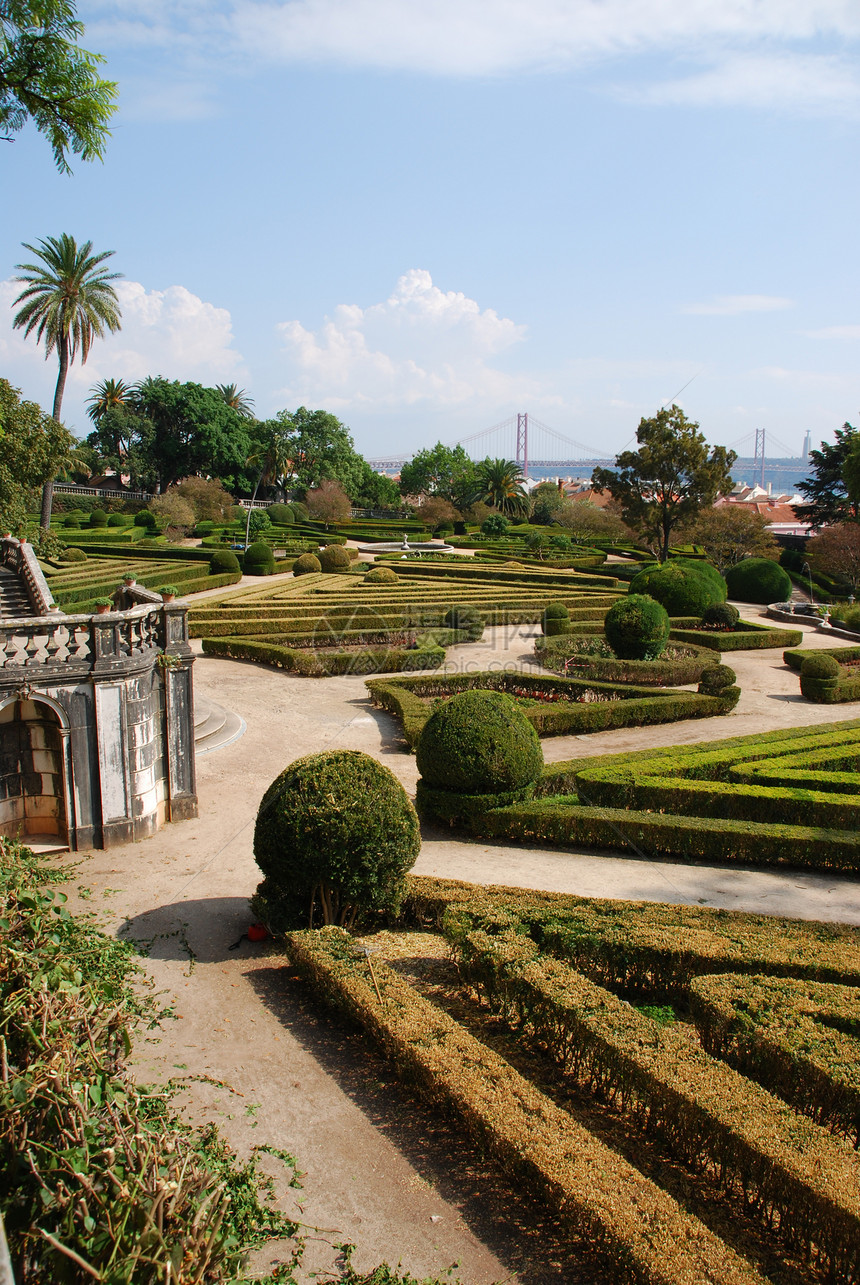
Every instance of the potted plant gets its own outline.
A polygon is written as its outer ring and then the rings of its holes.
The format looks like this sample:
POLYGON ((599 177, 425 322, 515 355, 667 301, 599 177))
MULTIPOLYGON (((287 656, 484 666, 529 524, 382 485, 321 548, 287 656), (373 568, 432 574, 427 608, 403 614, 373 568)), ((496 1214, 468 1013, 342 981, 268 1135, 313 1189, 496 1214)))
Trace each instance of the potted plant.
POLYGON ((175 585, 167 585, 159 588, 158 592, 160 593, 164 602, 172 602, 176 597, 178 591, 175 585))
POLYGON ((113 607, 112 599, 107 597, 100 597, 95 600, 96 612, 98 614, 105 614, 111 611, 113 607))
POLYGON ((133 573, 127 572, 123 577, 123 584, 127 587, 133 587, 136 583, 136 578, 133 573))

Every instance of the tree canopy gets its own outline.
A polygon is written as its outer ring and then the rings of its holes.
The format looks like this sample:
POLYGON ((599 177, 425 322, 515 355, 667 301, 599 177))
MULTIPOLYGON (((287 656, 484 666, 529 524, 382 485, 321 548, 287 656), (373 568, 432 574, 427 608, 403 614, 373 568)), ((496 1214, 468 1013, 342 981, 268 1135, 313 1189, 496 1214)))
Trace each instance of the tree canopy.
MULTIPOLYGON (((849 491, 845 471, 848 460, 855 448, 860 447, 860 431, 848 422, 835 431, 835 443, 821 443, 820 449, 810 451, 811 474, 796 484, 799 491, 805 496, 807 503, 796 507, 798 517, 816 529, 830 524, 858 519, 860 515, 860 495, 852 486, 853 496, 849 491)), ((852 466, 848 464, 849 476, 852 466)))
POLYGON ((712 504, 718 496, 727 494, 733 485, 730 470, 738 456, 722 446, 710 449, 697 423, 688 419, 680 408, 674 405, 649 419, 642 418, 637 431, 638 451, 625 451, 616 457, 615 469, 597 468, 591 477, 595 488, 609 491, 620 505, 623 521, 652 542, 660 562, 667 560, 672 529, 682 522, 689 521, 705 506, 712 504))
POLYGON ((448 447, 438 441, 434 447, 417 452, 402 468, 400 478, 400 491, 403 496, 427 495, 445 499, 460 509, 468 505, 477 487, 477 467, 462 446, 448 447))
POLYGON ((77 41, 85 32, 71 0, 0 0, 0 135, 8 141, 30 121, 49 141, 58 171, 69 173, 69 151, 88 161, 101 158, 109 134, 108 123, 116 107, 117 84, 100 78, 97 69, 104 59, 79 47, 77 41))
POLYGON ((43 413, 39 405, 29 401, 22 401, 20 391, 0 377, 0 524, 3 530, 19 529, 23 524, 27 510, 33 507, 37 488, 68 464, 75 444, 71 434, 51 417, 43 413))
POLYGON ((518 462, 499 459, 492 459, 488 457, 477 466, 477 484, 471 498, 473 502, 478 501, 491 505, 500 512, 510 517, 524 517, 528 514, 529 503, 528 496, 524 488, 525 479, 518 462))
POLYGON ((768 518, 743 504, 724 504, 717 507, 705 508, 689 524, 685 524, 680 532, 686 540, 702 547, 708 559, 723 574, 732 566, 748 557, 777 559, 780 548, 769 529, 768 518))
POLYGON ((160 491, 182 478, 197 474, 218 477, 229 487, 234 486, 236 477, 245 467, 251 448, 248 421, 228 405, 218 391, 195 383, 182 383, 161 378, 146 378, 135 388, 132 400, 134 411, 152 425, 152 431, 140 444, 148 477, 160 491))

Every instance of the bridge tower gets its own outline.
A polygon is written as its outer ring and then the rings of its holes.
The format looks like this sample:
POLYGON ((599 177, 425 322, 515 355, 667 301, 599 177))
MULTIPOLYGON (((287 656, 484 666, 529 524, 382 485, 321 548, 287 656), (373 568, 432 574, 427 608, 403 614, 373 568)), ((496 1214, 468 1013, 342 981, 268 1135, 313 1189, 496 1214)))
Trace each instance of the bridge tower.
POLYGON ((517 433, 516 462, 520 467, 524 476, 528 478, 528 413, 517 413, 517 433))
POLYGON ((754 475, 757 468, 759 472, 759 485, 765 490, 764 476, 765 478, 765 435, 766 429, 757 427, 756 432, 754 463, 754 475))

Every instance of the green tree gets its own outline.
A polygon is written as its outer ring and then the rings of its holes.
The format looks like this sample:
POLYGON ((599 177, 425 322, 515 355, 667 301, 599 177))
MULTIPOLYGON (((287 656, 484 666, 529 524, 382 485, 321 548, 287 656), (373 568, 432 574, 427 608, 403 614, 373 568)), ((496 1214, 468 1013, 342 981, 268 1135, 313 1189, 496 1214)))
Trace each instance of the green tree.
POLYGON ((477 466, 477 484, 471 498, 472 502, 484 502, 510 517, 525 517, 528 511, 529 503, 524 486, 525 479, 518 463, 501 459, 492 459, 488 457, 477 466))
POLYGON ((620 506, 624 521, 653 543, 660 562, 668 558, 671 531, 680 523, 691 520, 705 505, 712 505, 717 497, 727 493, 733 485, 730 472, 737 455, 723 447, 709 447, 696 422, 688 420, 680 408, 674 405, 649 419, 642 418, 637 431, 638 451, 625 451, 616 457, 615 469, 596 468, 591 481, 596 489, 609 491, 620 506))
POLYGON ((311 489, 318 488, 325 479, 338 482, 350 499, 357 497, 366 478, 367 463, 356 451, 352 437, 346 426, 329 412, 299 407, 295 412, 281 411, 275 418, 285 431, 285 442, 292 464, 291 485, 300 499, 311 489))
POLYGON ((748 557, 778 559, 779 547, 768 527, 768 518, 743 504, 724 504, 702 510, 692 522, 679 528, 678 535, 686 541, 701 546, 710 562, 723 574, 730 567, 748 557))
POLYGON ((454 504, 459 510, 468 503, 477 486, 476 466, 462 446, 448 447, 439 442, 434 447, 417 452, 402 468, 400 479, 400 491, 403 496, 417 496, 422 495, 437 496, 454 504))
POLYGON ((399 509, 402 503, 400 491, 397 484, 386 475, 375 472, 363 457, 361 461, 360 479, 357 490, 351 497, 356 507, 376 509, 399 509))
POLYGON ((629 536, 627 529, 619 516, 607 508, 601 508, 590 500, 582 499, 574 499, 566 501, 555 520, 570 536, 576 543, 587 544, 592 540, 599 539, 616 541, 629 536))
POLYGON ((531 520, 535 523, 543 525, 551 525, 565 506, 566 498, 564 494, 555 483, 547 481, 539 483, 531 493, 531 520))
POLYGON ((216 385, 216 392, 220 395, 227 405, 243 418, 254 419, 253 411, 254 403, 253 399, 249 397, 244 389, 239 389, 235 383, 227 385, 216 385))
POLYGON ((87 413, 93 423, 97 424, 107 411, 118 408, 128 406, 132 392, 132 386, 127 384, 121 379, 108 378, 90 388, 90 395, 87 401, 88 408, 87 413))
MULTIPOLYGON (((112 332, 120 330, 121 316, 115 291, 110 283, 123 274, 107 272, 102 265, 115 252, 105 251, 94 255, 89 240, 79 247, 73 237, 64 234, 38 242, 38 248, 25 243, 23 247, 38 257, 38 263, 15 265, 22 274, 14 279, 26 286, 14 301, 20 307, 13 320, 13 327, 24 330, 25 337, 35 332, 37 342, 44 343, 46 359, 55 348, 60 362, 52 413, 54 419, 60 423, 63 397, 68 370, 79 352, 82 364, 86 362, 94 337, 102 338, 106 329, 112 332)), ((46 530, 50 527, 53 480, 48 478, 43 486, 41 524, 46 530)))
POLYGON ((250 424, 227 404, 217 391, 200 385, 150 377, 138 383, 133 395, 133 409, 152 424, 152 436, 142 444, 142 456, 151 479, 161 492, 180 479, 199 474, 216 477, 232 489, 236 475, 244 469, 251 452, 250 424))
POLYGON ((78 47, 77 42, 85 30, 70 0, 0 0, 0 137, 8 141, 30 120, 49 141, 59 172, 71 172, 66 153, 79 154, 83 160, 101 159, 109 133, 108 123, 116 107, 116 83, 102 79, 96 71, 103 58, 78 47))
POLYGON ((37 403, 21 400, 20 392, 4 379, 0 379, 0 524, 3 530, 18 530, 23 526, 27 510, 32 507, 39 486, 70 463, 76 440, 56 420, 44 414, 37 403))
MULTIPOLYGON (((831 444, 822 442, 820 450, 811 450, 810 457, 812 470, 810 476, 795 485, 808 502, 804 505, 796 506, 795 512, 800 520, 807 522, 815 529, 835 523, 856 520, 860 514, 860 494, 849 492, 845 471, 848 458, 860 444, 860 430, 846 422, 835 434, 835 442, 831 444)), ((850 475, 852 466, 848 465, 850 475)))

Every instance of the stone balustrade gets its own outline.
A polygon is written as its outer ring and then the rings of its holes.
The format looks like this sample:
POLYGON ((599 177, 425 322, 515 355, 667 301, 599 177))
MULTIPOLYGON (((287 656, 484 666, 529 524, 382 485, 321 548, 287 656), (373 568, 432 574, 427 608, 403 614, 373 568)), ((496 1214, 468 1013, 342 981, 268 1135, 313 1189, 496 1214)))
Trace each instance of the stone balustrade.
POLYGON ((8 535, 3 537, 1 554, 3 566, 17 574, 26 587, 33 611, 38 615, 59 611, 58 610, 33 548, 30 544, 8 535))

